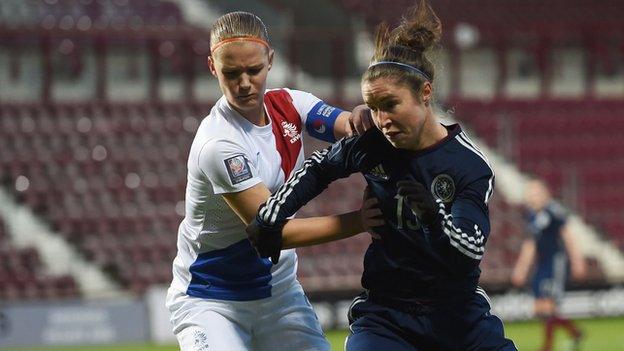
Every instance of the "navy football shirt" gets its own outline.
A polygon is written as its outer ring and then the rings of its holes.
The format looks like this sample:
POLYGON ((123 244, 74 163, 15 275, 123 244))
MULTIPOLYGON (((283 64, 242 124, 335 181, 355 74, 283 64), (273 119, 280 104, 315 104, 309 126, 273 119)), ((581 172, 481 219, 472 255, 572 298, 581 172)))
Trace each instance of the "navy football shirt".
POLYGON ((376 197, 386 225, 374 228, 381 238, 372 242, 365 255, 362 285, 376 295, 399 301, 441 301, 470 295, 475 291, 480 272, 479 265, 490 229, 488 205, 494 187, 494 176, 487 160, 468 138, 458 125, 447 126, 448 136, 433 146, 417 152, 394 148, 377 128, 373 128, 361 135, 341 140, 325 150, 316 152, 308 158, 301 169, 294 173, 287 182, 271 196, 259 213, 259 219, 266 225, 281 224, 301 207, 321 192, 333 181, 361 171, 369 185, 371 194, 376 197), (397 193, 396 183, 401 180, 416 180, 431 190, 439 206, 439 217, 432 226, 424 226, 397 193))
POLYGON ((564 247, 560 233, 567 220, 567 214, 561 205, 554 201, 552 201, 541 210, 537 212, 531 211, 527 211, 528 232, 530 236, 536 243, 537 263, 538 266, 547 265, 552 265, 555 256, 561 252, 565 252, 564 247))

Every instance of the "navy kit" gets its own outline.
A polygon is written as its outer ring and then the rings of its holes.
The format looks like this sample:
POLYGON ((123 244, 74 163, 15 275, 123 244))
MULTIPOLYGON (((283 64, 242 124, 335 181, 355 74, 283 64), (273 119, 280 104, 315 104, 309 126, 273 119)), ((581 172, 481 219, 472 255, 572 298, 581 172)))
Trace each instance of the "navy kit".
POLYGON ((441 304, 437 306, 427 305, 409 305, 389 307, 365 292, 355 299, 349 311, 351 335, 347 338, 346 347, 349 351, 376 350, 410 351, 417 350, 516 350, 511 341, 504 339, 503 325, 499 318, 490 314, 489 299, 483 290, 477 288, 471 298, 453 303, 441 304))
POLYGON ((325 150, 314 153, 266 203, 260 210, 255 223, 266 232, 280 227, 301 207, 324 190, 330 182, 360 171, 368 183, 370 195, 377 199, 385 224, 374 229, 381 239, 372 241, 365 255, 362 285, 367 291, 354 300, 350 313, 352 321, 347 347, 349 351, 372 350, 515 350, 513 343, 504 337, 502 322, 489 312, 490 308, 485 292, 477 286, 480 273, 479 264, 483 255, 490 227, 487 204, 494 188, 494 176, 486 158, 473 144, 457 124, 446 127, 449 133, 443 140, 423 150, 415 151, 394 148, 377 128, 373 128, 361 135, 341 140, 325 150), (421 184, 433 197, 435 220, 425 222, 408 206, 405 197, 398 194, 398 181, 409 181, 421 184))
POLYGON ((567 214, 557 202, 551 201, 545 208, 538 212, 529 211, 527 214, 528 224, 528 233, 535 242, 537 255, 536 262, 536 268, 532 285, 534 296, 538 298, 543 297, 551 297, 557 299, 562 296, 568 276, 568 261, 562 239, 560 233, 567 220, 567 214))

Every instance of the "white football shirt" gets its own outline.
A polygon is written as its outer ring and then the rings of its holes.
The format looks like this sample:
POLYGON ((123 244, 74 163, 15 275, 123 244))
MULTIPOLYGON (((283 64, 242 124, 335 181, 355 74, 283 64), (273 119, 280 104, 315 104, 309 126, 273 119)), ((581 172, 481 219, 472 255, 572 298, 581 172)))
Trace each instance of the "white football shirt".
POLYGON ((273 266, 268 259, 260 259, 247 240, 244 224, 222 198, 222 194, 242 191, 263 182, 272 193, 286 181, 282 160, 285 156, 276 145, 281 143, 289 148, 299 144, 298 149, 292 149, 297 158, 290 160, 296 171, 304 161, 301 130, 307 127, 311 135, 322 133, 333 136, 333 123, 341 110, 327 105, 311 94, 289 89, 268 90, 265 95, 265 111, 269 116, 270 124, 263 126, 255 126, 232 108, 224 97, 218 100, 208 116, 201 122, 191 147, 189 155, 185 210, 185 217, 179 226, 177 244, 178 253, 173 263, 173 279, 171 287, 192 296, 212 299, 244 301, 269 297, 275 289, 287 288, 295 278, 297 258, 294 250, 283 250, 278 264, 273 266), (280 121, 281 128, 275 128, 276 121, 280 121))

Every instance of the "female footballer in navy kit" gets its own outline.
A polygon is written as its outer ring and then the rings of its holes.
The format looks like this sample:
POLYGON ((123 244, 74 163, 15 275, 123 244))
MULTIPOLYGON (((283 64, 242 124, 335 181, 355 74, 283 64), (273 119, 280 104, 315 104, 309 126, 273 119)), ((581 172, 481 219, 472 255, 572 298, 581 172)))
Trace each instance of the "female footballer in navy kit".
POLYGON ((479 266, 490 230, 488 203, 493 191, 494 175, 486 158, 457 124, 447 126, 440 123, 432 108, 434 67, 425 54, 441 37, 441 23, 431 8, 424 1, 409 11, 399 26, 391 31, 384 24, 378 28, 375 55, 362 78, 362 92, 364 100, 371 110, 376 127, 354 137, 343 139, 325 150, 314 153, 296 173, 261 206, 255 220, 247 229, 249 239, 262 257, 276 256, 282 247, 302 246, 332 240, 322 235, 304 235, 293 231, 287 218, 325 189, 330 182, 360 171, 367 181, 370 198, 363 207, 362 228, 374 231, 379 238, 371 243, 365 255, 362 282, 365 292, 355 299, 349 313, 351 324, 346 346, 349 351, 380 350, 516 350, 513 342, 505 338, 502 321, 490 313, 489 298, 477 284, 480 274, 479 266), (370 216, 372 204, 379 208, 379 218, 370 216))

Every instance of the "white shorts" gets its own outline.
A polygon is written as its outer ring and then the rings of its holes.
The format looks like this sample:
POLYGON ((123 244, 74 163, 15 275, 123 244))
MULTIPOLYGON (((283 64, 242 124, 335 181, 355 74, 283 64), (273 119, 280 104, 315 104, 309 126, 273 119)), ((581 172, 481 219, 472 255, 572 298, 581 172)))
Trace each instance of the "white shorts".
POLYGON ((299 351, 330 351, 330 346, 324 336, 317 318, 299 283, 295 281, 293 285, 285 291, 268 298, 252 301, 232 301, 205 299, 188 296, 183 292, 170 288, 168 292, 166 306, 170 310, 174 333, 179 341, 181 351, 274 351, 278 350, 299 351))

